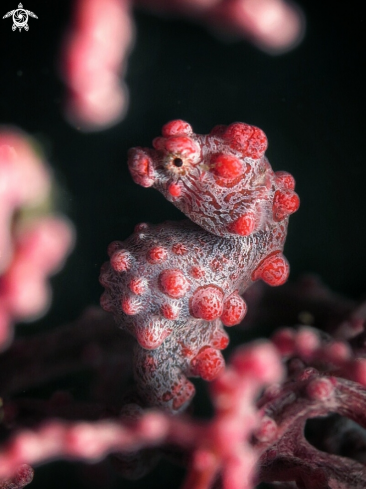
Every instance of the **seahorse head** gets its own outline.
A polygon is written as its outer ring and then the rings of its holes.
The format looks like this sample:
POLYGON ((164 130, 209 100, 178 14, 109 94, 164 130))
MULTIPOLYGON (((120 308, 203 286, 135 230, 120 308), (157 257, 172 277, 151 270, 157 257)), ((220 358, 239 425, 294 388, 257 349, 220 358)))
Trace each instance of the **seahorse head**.
POLYGON ((298 208, 298 196, 293 192, 294 180, 288 173, 287 181, 282 175, 280 183, 264 154, 267 147, 267 139, 262 129, 239 122, 224 126, 215 126, 208 135, 196 135, 189 124, 181 120, 173 120, 162 127, 162 136, 154 139, 153 149, 137 148, 130 149, 128 162, 130 170, 135 182, 145 187, 152 186, 158 190, 190 219, 204 229, 219 236, 239 235, 245 236, 271 225, 275 221, 284 219, 298 208), (276 219, 274 207, 275 196, 280 187, 291 192, 292 203, 291 212, 282 212, 281 219, 276 219))

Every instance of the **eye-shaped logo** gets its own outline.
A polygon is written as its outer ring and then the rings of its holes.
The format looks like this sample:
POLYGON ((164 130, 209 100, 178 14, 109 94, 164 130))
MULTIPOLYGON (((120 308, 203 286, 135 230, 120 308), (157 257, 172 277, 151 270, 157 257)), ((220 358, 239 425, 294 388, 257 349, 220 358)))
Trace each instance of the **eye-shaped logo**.
POLYGON ((38 18, 34 13, 28 10, 23 9, 23 5, 19 2, 18 8, 9 12, 3 16, 3 19, 7 18, 11 16, 12 16, 13 20, 13 24, 12 29, 14 31, 18 28, 20 32, 22 28, 27 31, 29 30, 28 21, 28 16, 39 19, 38 18))

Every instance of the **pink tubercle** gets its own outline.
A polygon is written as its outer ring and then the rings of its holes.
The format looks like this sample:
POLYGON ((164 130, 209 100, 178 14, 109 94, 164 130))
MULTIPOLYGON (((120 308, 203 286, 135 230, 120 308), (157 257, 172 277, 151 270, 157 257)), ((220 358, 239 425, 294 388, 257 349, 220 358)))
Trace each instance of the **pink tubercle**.
POLYGON ((224 295, 221 289, 214 285, 208 285, 203 287, 198 288, 194 293, 191 300, 191 312, 194 317, 204 319, 210 321, 219 317, 220 317, 223 311, 223 297, 224 295))
POLYGON ((176 298, 180 298, 184 296, 190 288, 190 284, 182 271, 177 269, 167 269, 162 272, 159 277, 159 283, 164 293, 171 297, 176 298))

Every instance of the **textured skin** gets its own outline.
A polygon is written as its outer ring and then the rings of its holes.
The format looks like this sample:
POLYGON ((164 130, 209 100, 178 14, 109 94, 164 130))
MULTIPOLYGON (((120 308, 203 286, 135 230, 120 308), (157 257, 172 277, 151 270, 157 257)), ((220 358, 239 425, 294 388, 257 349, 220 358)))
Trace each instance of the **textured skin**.
POLYGON ((140 394, 149 405, 157 405, 174 412, 184 409, 194 393, 194 386, 187 380, 186 376, 200 376, 206 380, 214 379, 225 364, 220 351, 228 345, 228 338, 222 326, 238 325, 246 314, 246 304, 240 295, 256 280, 261 279, 272 285, 281 285, 288 278, 289 266, 282 253, 286 236, 289 214, 297 210, 300 201, 294 191, 294 179, 285 172, 274 173, 264 155, 267 143, 264 133, 259 129, 241 123, 216 127, 209 136, 195 135, 189 125, 182 121, 172 121, 163 127, 163 137, 154 140, 155 150, 137 148, 130 150, 129 165, 134 180, 144 186, 155 186, 193 221, 169 222, 158 225, 138 224, 133 235, 123 242, 113 242, 109 247, 110 262, 103 264, 100 280, 106 290, 101 299, 102 308, 113 313, 119 325, 134 336, 138 343, 135 354, 135 373, 140 394))
POLYGON ((196 135, 189 124, 182 121, 172 121, 164 126, 162 130, 163 137, 158 137, 153 141, 154 149, 135 148, 130 150, 128 163, 132 176, 137 183, 145 187, 152 186, 158 190, 190 219, 204 229, 219 236, 226 236, 234 234, 247 235, 257 231, 270 229, 275 221, 282 221, 290 214, 296 211, 299 205, 299 198, 293 191, 295 183, 291 175, 284 172, 274 173, 264 154, 267 147, 267 139, 264 133, 258 128, 241 123, 235 123, 228 126, 216 126, 209 135, 196 135))

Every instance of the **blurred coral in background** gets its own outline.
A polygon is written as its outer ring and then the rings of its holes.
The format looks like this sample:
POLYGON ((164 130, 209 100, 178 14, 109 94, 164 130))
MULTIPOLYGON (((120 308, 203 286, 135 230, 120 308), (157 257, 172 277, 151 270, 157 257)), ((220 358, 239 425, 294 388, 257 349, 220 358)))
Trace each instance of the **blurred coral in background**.
POLYGON ((158 0, 135 0, 135 4, 163 13, 172 13, 186 16, 229 35, 248 39, 261 49, 270 54, 282 54, 296 47, 303 37, 305 26, 305 20, 301 10, 296 4, 285 0, 158 0))
POLYGON ((72 27, 66 38, 63 52, 61 70, 69 91, 66 106, 66 115, 75 126, 86 131, 104 129, 120 121, 127 111, 128 99, 127 89, 121 77, 125 74, 128 56, 133 44, 134 33, 132 15, 132 8, 136 5, 162 13, 186 16, 234 36, 247 38, 261 49, 271 54, 281 54, 294 48, 302 39, 304 32, 304 18, 299 8, 283 0, 77 0, 72 27))
POLYGON ((76 6, 71 32, 66 38, 64 50, 62 70, 70 92, 67 104, 67 115, 75 125, 80 125, 85 129, 97 129, 107 127, 119 121, 126 111, 128 100, 127 92, 121 79, 132 42, 133 32, 129 0, 79 0, 76 6))
POLYGON ((0 346, 1 350, 12 338, 12 326, 15 321, 34 319, 45 312, 49 304, 50 292, 47 280, 48 276, 61 268, 65 258, 73 246, 73 228, 66 218, 54 215, 50 212, 51 176, 50 171, 35 148, 35 142, 17 130, 11 129, 0 129, 0 299, 0 346))

